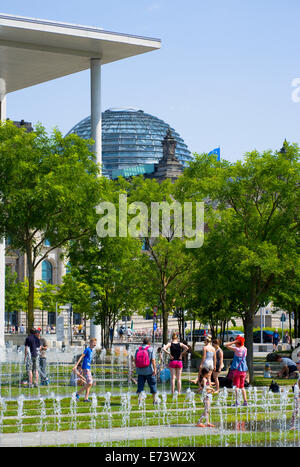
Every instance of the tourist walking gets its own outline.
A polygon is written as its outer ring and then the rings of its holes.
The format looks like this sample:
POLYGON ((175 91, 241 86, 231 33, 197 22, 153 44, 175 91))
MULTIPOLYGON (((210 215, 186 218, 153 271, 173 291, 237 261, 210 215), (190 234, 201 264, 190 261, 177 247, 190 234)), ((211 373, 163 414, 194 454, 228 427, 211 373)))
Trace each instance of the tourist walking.
POLYGON ((273 347, 273 352, 278 350, 278 344, 280 340, 280 335, 279 337, 278 329, 274 329, 276 330, 273 333, 272 339, 273 347))
POLYGON ((39 378, 37 364, 38 366, 38 351, 40 347, 40 341, 36 334, 36 329, 32 328, 30 331, 30 333, 25 340, 25 355, 24 360, 28 377, 28 387, 33 387, 33 378, 34 380, 34 386, 37 387, 38 385, 39 378))
POLYGON ((39 358, 39 372, 41 379, 41 385, 48 385, 49 381, 47 375, 47 365, 46 352, 48 348, 48 344, 45 338, 44 337, 40 337, 40 332, 38 329, 36 332, 36 336, 38 337, 40 341, 39 358))
POLYGON ((220 346, 222 344, 221 343, 220 339, 213 339, 212 344, 216 352, 216 366, 212 376, 213 376, 213 380, 215 384, 215 392, 218 393, 219 391, 220 386, 219 381, 219 376, 224 366, 223 359, 223 352, 220 346))
POLYGON ((156 364, 154 356, 154 351, 150 344, 152 343, 149 337, 144 337, 142 345, 136 351, 135 356, 135 360, 136 372, 138 376, 138 385, 137 392, 139 405, 141 402, 141 394, 144 390, 145 382, 147 382, 150 388, 150 391, 153 396, 153 404, 157 403, 156 402, 157 385, 156 384, 156 364))
POLYGON ((73 366, 73 371, 77 370, 77 368, 82 360, 82 367, 84 379, 86 380, 86 384, 76 393, 76 398, 79 400, 81 392, 85 391, 85 395, 84 402, 91 402, 89 396, 90 390, 93 384, 93 380, 91 372, 91 366, 93 354, 93 350, 97 343, 97 338, 91 338, 90 341, 89 346, 86 348, 74 367, 73 366))
POLYGON ((180 342, 179 341, 178 333, 173 331, 172 335, 171 342, 163 346, 162 350, 170 356, 169 366, 171 374, 171 391, 173 395, 175 391, 175 378, 177 382, 177 390, 179 395, 181 392, 181 377, 183 365, 182 360, 183 355, 189 350, 188 346, 180 342))
POLYGON ((234 357, 231 366, 232 371, 233 369, 233 387, 235 387, 235 391, 236 401, 234 406, 238 406, 238 390, 241 389, 244 401, 243 405, 247 407, 247 396, 245 388, 245 382, 248 370, 246 359, 247 353, 247 349, 244 345, 245 340, 243 336, 238 336, 235 341, 223 344, 228 348, 234 352, 234 357))
POLYGON ((212 394, 214 393, 214 389, 208 385, 208 378, 209 370, 204 367, 200 371, 198 380, 200 393, 202 394, 202 400, 204 404, 204 410, 201 415, 196 425, 198 427, 214 427, 216 426, 210 423, 210 410, 212 398, 212 394), (202 422, 205 420, 205 423, 202 422))

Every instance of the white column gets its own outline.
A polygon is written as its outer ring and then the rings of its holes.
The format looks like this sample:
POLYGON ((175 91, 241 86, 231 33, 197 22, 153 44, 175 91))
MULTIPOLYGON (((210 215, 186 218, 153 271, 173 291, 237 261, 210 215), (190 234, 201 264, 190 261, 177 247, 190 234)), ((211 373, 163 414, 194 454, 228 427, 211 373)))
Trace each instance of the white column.
MULTIPOLYGON (((91 61, 91 130, 91 137, 95 142, 93 149, 96 157, 96 161, 100 166, 101 174, 102 172, 102 126, 101 103, 101 59, 97 58, 92 58, 91 61)), ((95 325, 92 318, 90 321, 90 337, 93 337, 97 339, 97 347, 99 347, 101 342, 101 326, 95 325)))
MULTIPOLYGON (((5 330, 5 238, 0 238, 0 357, 3 362, 4 360, 5 340, 4 334, 5 330)), ((1 108, 0 106, 1 116, 0 114, 1 121, 6 121, 6 96, 0 93, 0 102, 1 108)))
POLYGON ((102 130, 101 107, 101 59, 96 58, 92 58, 91 61, 91 138, 95 141, 94 148, 97 163, 101 165, 102 163, 102 130))
POLYGON ((97 343, 96 347, 98 348, 101 347, 101 326, 95 324, 93 318, 91 318, 90 321, 90 338, 95 338, 97 339, 97 343))

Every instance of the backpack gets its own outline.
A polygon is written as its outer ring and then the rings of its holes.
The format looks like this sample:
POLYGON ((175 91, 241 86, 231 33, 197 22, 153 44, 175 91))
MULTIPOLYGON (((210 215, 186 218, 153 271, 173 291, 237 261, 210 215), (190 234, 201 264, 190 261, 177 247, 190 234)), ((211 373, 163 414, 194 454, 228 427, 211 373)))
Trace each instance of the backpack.
POLYGON ((274 393, 278 393, 280 392, 280 388, 278 384, 272 380, 271 385, 270 383, 269 391, 272 391, 274 393))
POLYGON ((150 360, 149 356, 148 349, 150 346, 148 346, 144 348, 143 347, 139 347, 135 357, 135 364, 137 368, 145 368, 149 366, 150 364, 150 360))

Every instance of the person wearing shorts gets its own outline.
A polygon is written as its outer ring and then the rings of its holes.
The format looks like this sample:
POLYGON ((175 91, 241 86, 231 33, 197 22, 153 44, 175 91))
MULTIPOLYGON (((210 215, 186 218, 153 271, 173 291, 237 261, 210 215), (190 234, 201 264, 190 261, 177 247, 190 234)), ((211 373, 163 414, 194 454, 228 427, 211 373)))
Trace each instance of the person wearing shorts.
POLYGON ((179 395, 181 391, 181 375, 183 366, 182 359, 183 355, 189 350, 188 346, 180 342, 179 343, 178 333, 173 331, 171 342, 164 346, 162 350, 167 353, 170 357, 169 367, 171 374, 171 390, 173 395, 175 391, 175 378, 177 382, 177 390, 179 395))
POLYGON ((34 386, 38 387, 38 369, 37 367, 38 351, 40 347, 40 341, 37 335, 36 329, 32 328, 29 335, 25 341, 25 358, 24 356, 25 361, 26 371, 28 375, 28 387, 32 387, 33 379, 33 375, 35 380, 34 386))
MULTIPOLYGON (((142 344, 142 348, 147 350, 149 357, 149 365, 142 368, 136 366, 136 371, 138 378, 137 382, 138 386, 137 390, 139 405, 141 402, 141 394, 144 390, 145 383, 147 382, 149 386, 151 394, 153 395, 153 404, 156 404, 157 383, 156 382, 156 362, 154 356, 154 349, 150 346, 151 342, 150 337, 145 337, 142 344)), ((139 349, 137 349, 135 355, 135 359, 136 361, 136 356, 139 349)))
POLYGON ((76 398, 79 400, 81 392, 85 391, 85 395, 84 402, 91 402, 89 396, 90 390, 93 384, 93 380, 91 372, 91 365, 93 353, 93 349, 97 343, 97 339, 91 337, 89 347, 86 348, 76 364, 73 369, 74 372, 76 372, 77 368, 82 360, 82 366, 83 376, 86 382, 86 383, 76 394, 76 398))
POLYGON ((242 392, 244 402, 243 405, 247 407, 247 396, 246 391, 244 386, 247 373, 248 369, 246 359, 247 353, 247 349, 244 345, 245 338, 239 335, 234 342, 230 342, 223 344, 228 348, 234 352, 234 357, 231 366, 231 370, 233 370, 233 387, 235 387, 236 402, 235 402, 234 406, 238 406, 238 390, 240 389, 242 392))

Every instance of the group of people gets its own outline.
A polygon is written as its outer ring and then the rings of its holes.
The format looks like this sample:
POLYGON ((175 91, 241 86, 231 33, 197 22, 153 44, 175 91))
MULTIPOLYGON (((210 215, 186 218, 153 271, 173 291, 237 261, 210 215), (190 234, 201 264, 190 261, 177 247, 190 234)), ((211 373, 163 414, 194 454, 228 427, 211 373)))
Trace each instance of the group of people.
POLYGON ((45 338, 41 337, 41 333, 40 329, 32 328, 28 336, 25 341, 25 354, 24 358, 28 380, 28 387, 37 387, 39 383, 39 377, 40 375, 42 385, 49 385, 49 380, 47 376, 47 366, 46 353, 48 346, 48 344, 45 338))

